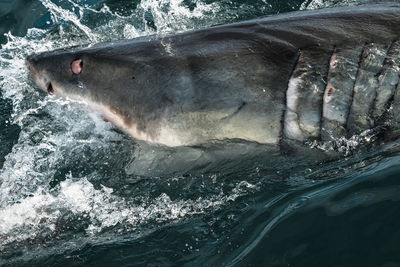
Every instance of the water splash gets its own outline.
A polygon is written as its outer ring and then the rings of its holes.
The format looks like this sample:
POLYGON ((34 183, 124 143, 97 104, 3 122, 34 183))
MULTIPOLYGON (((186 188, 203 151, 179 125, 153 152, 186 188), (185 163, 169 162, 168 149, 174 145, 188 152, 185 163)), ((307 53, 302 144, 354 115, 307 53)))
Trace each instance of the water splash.
MULTIPOLYGON (((80 31, 84 33, 89 40, 89 41, 96 42, 97 40, 96 36, 92 34, 90 28, 80 22, 81 18, 82 20, 84 10, 83 8, 71 1, 67 1, 73 5, 72 11, 61 8, 63 7, 58 6, 49 0, 41 0, 41 3, 50 11, 51 17, 53 23, 59 25, 61 21, 70 23, 77 27, 80 31), (76 15, 73 11, 77 10, 79 15, 76 15)), ((86 7, 87 10, 93 11, 93 10, 86 7)))
POLYGON ((368 129, 359 134, 354 135, 349 138, 343 137, 335 138, 331 141, 307 141, 306 144, 309 147, 313 149, 315 148, 321 150, 325 152, 338 152, 346 156, 351 155, 352 153, 360 151, 360 149, 369 145, 373 143, 378 139, 379 129, 368 129))
POLYGON ((143 13, 143 18, 146 22, 146 12, 150 12, 154 22, 154 25, 158 32, 165 33, 172 31, 181 31, 203 26, 205 23, 209 25, 213 22, 212 18, 220 11, 220 7, 216 3, 206 4, 200 1, 194 1, 195 7, 191 10, 185 6, 183 0, 150 0, 146 1, 142 1, 139 6, 139 11, 143 13))
POLYGON ((314 0, 310 1, 306 1, 301 5, 300 10, 311 10, 325 8, 341 6, 350 6, 366 4, 379 2, 379 0, 329 0, 314 0))

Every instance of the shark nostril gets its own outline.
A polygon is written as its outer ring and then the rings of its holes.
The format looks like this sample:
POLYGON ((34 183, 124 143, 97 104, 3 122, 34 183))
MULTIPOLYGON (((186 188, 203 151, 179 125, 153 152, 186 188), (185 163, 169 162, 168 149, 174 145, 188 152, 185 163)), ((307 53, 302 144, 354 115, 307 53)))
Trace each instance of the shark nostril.
POLYGON ((47 89, 47 91, 49 95, 53 95, 54 93, 54 89, 51 83, 49 83, 47 89))

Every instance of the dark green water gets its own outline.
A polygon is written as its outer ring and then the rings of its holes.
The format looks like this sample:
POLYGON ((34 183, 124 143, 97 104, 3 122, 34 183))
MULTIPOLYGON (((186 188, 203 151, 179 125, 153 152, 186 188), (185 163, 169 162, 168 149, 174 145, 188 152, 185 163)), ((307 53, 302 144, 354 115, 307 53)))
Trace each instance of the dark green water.
POLYGON ((357 1, 251 0, 243 1, 147 0, 137 1, 117 0, 113 1, 85 0, 0 0, 0 162, 3 167, 0 171, 0 266, 321 266, 400 266, 400 186, 399 147, 397 143, 381 146, 367 153, 361 153, 318 165, 283 160, 276 162, 245 162, 237 168, 218 170, 201 175, 197 174, 139 177, 128 173, 137 144, 80 104, 45 96, 37 91, 28 77, 24 62, 25 56, 31 53, 79 44, 129 38, 156 33, 161 34, 296 10, 353 4, 357 1))

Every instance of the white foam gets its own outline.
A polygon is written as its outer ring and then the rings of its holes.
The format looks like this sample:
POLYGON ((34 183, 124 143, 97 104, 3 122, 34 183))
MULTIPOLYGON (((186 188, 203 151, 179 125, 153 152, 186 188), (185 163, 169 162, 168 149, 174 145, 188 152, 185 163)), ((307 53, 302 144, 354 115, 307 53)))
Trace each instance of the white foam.
POLYGON ((339 6, 350 6, 354 5, 359 4, 363 1, 367 3, 372 1, 368 0, 343 0, 339 1, 335 0, 314 0, 310 1, 312 2, 306 1, 301 5, 300 10, 312 10, 324 8, 339 6))
POLYGON ((49 10, 53 23, 58 24, 60 19, 72 23, 79 29, 88 37, 90 41, 97 41, 96 35, 92 34, 92 32, 90 28, 85 25, 81 23, 80 19, 81 19, 83 15, 83 11, 81 10, 80 6, 76 4, 71 1, 68 2, 73 3, 74 7, 78 8, 80 12, 79 11, 80 16, 78 16, 73 12, 69 10, 63 9, 62 7, 58 6, 51 1, 49 0, 40 0, 43 5, 44 6, 49 10))
POLYGON ((198 19, 210 18, 210 15, 204 17, 204 14, 216 14, 220 9, 218 4, 206 4, 200 1, 195 1, 196 6, 191 10, 184 6, 184 0, 148 0, 146 1, 141 1, 139 8, 145 11, 150 11, 153 17, 155 26, 159 32, 164 33, 174 31, 181 31, 190 29, 201 26, 199 23, 198 19))
POLYGON ((87 234, 93 235, 102 231, 106 228, 115 226, 119 224, 124 224, 124 229, 129 228, 134 229, 153 221, 160 223, 181 219, 191 215, 200 214, 212 210, 218 209, 226 203, 246 193, 246 188, 255 190, 256 186, 244 181, 240 183, 227 194, 219 193, 206 198, 202 197, 193 200, 187 199, 172 200, 165 192, 153 199, 135 205, 128 202, 123 198, 113 194, 113 190, 104 186, 97 190, 87 179, 74 179, 71 175, 67 180, 61 183, 58 190, 49 191, 42 188, 36 192, 33 196, 22 199, 17 203, 8 205, 0 210, 0 237, 5 240, 0 245, 0 251, 9 243, 33 239, 39 234, 43 237, 43 228, 47 231, 45 235, 51 235, 62 230, 56 228, 56 222, 62 218, 67 212, 71 212, 78 217, 83 216, 88 219, 90 223, 86 230, 87 234))

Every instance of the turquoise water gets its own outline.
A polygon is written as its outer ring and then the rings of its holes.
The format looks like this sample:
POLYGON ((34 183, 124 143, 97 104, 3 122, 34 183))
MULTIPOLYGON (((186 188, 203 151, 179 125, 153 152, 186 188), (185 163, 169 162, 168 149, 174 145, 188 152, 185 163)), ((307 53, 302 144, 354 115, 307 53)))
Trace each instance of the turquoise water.
POLYGON ((0 266, 323 266, 400 266, 400 190, 399 143, 385 144, 363 153, 345 153, 357 150, 357 143, 343 140, 337 150, 344 151, 338 160, 315 164, 282 159, 278 161, 250 160, 235 167, 178 175, 137 176, 129 172, 138 144, 78 103, 47 96, 36 90, 29 78, 24 62, 25 55, 72 45, 131 38, 152 34, 163 34, 291 11, 358 3, 354 1, 252 0, 242 1, 146 0, 138 1, 52 0, 22 1, 0 0, 0 151, 0 215, 0 266))

